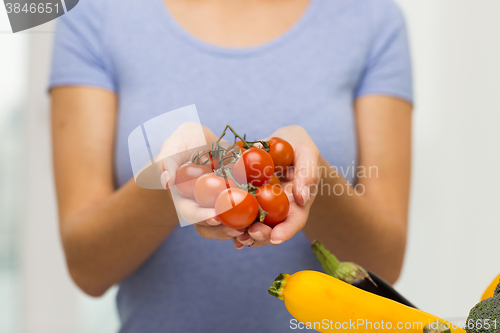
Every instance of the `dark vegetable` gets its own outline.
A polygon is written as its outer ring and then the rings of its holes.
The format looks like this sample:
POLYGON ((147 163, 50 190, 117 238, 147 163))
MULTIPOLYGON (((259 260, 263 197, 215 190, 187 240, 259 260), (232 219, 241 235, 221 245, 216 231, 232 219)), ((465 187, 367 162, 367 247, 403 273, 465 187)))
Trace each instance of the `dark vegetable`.
POLYGON ((415 308, 418 308, 400 294, 387 282, 375 274, 354 263, 348 262, 341 262, 318 241, 314 241, 311 246, 311 248, 327 274, 332 276, 361 289, 398 302, 405 305, 415 308))
POLYGON ((496 288, 492 297, 483 300, 477 304, 470 310, 466 325, 466 331, 469 333, 478 333, 482 332, 495 333, 500 333, 500 282, 496 288))

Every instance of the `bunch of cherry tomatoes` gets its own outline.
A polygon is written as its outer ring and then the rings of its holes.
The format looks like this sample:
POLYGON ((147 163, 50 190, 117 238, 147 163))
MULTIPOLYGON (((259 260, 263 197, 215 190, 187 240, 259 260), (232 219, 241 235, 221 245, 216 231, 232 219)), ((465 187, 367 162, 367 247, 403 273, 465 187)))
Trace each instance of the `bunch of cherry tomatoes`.
POLYGON ((181 166, 176 172, 176 186, 179 193, 185 197, 193 199, 202 207, 209 208, 214 208, 218 219, 225 225, 235 228, 245 228, 255 222, 262 222, 272 227, 285 220, 288 213, 290 204, 286 193, 282 190, 280 180, 276 175, 282 175, 293 162, 294 158, 294 152, 291 144, 280 138, 274 137, 266 141, 247 141, 245 137, 241 137, 228 125, 216 142, 211 144, 211 148, 204 151, 195 152, 190 162, 181 166), (228 128, 234 135, 234 143, 229 146, 220 142, 228 128))

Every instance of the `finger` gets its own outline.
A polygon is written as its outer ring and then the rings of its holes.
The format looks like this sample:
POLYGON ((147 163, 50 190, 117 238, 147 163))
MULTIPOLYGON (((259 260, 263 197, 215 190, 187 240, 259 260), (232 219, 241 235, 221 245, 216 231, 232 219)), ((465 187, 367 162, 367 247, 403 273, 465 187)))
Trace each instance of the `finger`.
POLYGON ((207 226, 201 225, 198 223, 193 225, 200 236, 206 239, 215 239, 223 241, 228 240, 234 238, 225 233, 222 226, 207 226))
POLYGON ((164 142, 157 157, 155 158, 157 170, 158 168, 161 174, 167 171, 166 176, 162 174, 162 185, 165 187, 172 187, 175 183, 175 178, 176 170, 183 164, 190 161, 193 153, 203 147, 208 147, 207 142, 212 142, 217 139, 211 130, 206 127, 196 123, 188 122, 179 126, 175 132, 164 142), (166 179, 170 180, 168 181, 169 186, 164 185, 166 179))
POLYGON ((270 237, 272 230, 272 228, 260 222, 257 222, 252 225, 248 230, 249 235, 254 239, 254 243, 249 246, 254 247, 259 247, 268 245, 272 245, 270 241, 270 237))
POLYGON ((319 176, 318 174, 319 170, 319 166, 317 161, 319 160, 319 151, 314 145, 310 146, 308 146, 302 149, 298 149, 295 153, 294 164, 295 168, 294 177, 294 185, 293 192, 295 201, 300 205, 303 206, 310 200, 310 186, 316 186, 319 176))
POLYGON ((283 182, 281 185, 282 190, 285 192, 289 199, 290 200, 295 202, 295 200, 293 196, 293 192, 294 184, 293 182, 283 182))
POLYGON ((245 231, 242 235, 237 237, 237 241, 242 244, 246 246, 250 246, 254 244, 255 240, 248 234, 248 231, 245 231))
POLYGON ((198 123, 188 122, 181 124, 163 144, 157 157, 157 161, 169 157, 179 156, 183 160, 187 159, 194 150, 207 145, 208 142, 212 142, 216 140, 215 134, 208 128, 198 123))
POLYGON ((170 177, 170 173, 166 170, 162 172, 160 178, 161 178, 161 182, 162 188, 167 189, 167 190, 170 189, 169 183, 170 177))
POLYGON ((245 232, 243 231, 227 227, 223 225, 215 226, 209 226, 203 225, 199 223, 194 224, 197 231, 203 238, 210 239, 215 239, 223 241, 228 240, 241 235, 245 232))
POLYGON ((280 244, 290 239, 298 232, 304 228, 306 220, 307 220, 302 212, 293 213, 292 211, 287 217, 284 221, 275 226, 272 230, 270 238, 270 243, 274 245, 280 244))
POLYGON ((205 208, 200 206, 195 200, 187 198, 183 196, 174 188, 170 191, 177 213, 181 219, 191 224, 209 220, 216 218, 215 208, 205 208))
POLYGON ((212 130, 211 130, 207 127, 203 125, 201 125, 205 137, 205 141, 208 142, 215 142, 218 138, 213 132, 212 130))
POLYGON ((239 242, 235 237, 233 240, 233 244, 238 250, 242 250, 240 249, 244 248, 244 245, 239 242))
POLYGON ((220 225, 221 223, 221 221, 216 217, 212 218, 211 218, 205 221, 203 222, 205 222, 209 225, 214 226, 220 225))
POLYGON ((259 222, 253 224, 249 227, 248 232, 249 236, 253 238, 256 242, 263 244, 268 244, 270 239, 272 228, 264 224, 264 223, 259 222))
POLYGON ((155 162, 155 167, 157 171, 160 176, 160 180, 162 188, 169 190, 175 186, 176 177, 177 169, 183 164, 188 161, 183 159, 180 155, 171 156, 166 158, 160 159, 155 162))
POLYGON ((234 237, 238 237, 240 236, 246 231, 245 228, 240 229, 236 229, 229 227, 226 226, 224 230, 229 236, 234 237))
POLYGON ((189 160, 188 158, 183 158, 180 153, 173 156, 170 156, 161 160, 157 163, 161 169, 162 175, 161 181, 163 186, 164 181, 166 180, 164 187, 169 189, 174 187, 175 185, 177 169, 189 160))
POLYGON ((295 170, 294 166, 290 166, 285 168, 280 166, 279 166, 275 168, 275 175, 279 178, 284 181, 292 181, 295 177, 295 170))
POLYGON ((215 218, 211 218, 200 222, 197 222, 196 225, 211 226, 217 226, 221 224, 222 223, 215 218))

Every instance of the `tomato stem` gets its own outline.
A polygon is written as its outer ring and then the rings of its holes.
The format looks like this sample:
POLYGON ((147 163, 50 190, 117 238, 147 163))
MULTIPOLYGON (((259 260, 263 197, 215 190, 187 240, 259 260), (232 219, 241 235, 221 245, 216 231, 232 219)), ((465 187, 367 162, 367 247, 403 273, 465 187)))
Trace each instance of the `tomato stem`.
POLYGON ((259 222, 263 222, 265 218, 268 214, 266 211, 264 211, 260 205, 259 203, 259 216, 260 214, 259 218, 259 222))
POLYGON ((246 133, 242 138, 230 125, 226 125, 222 133, 217 140, 218 141, 212 143, 210 149, 202 153, 196 152, 191 159, 192 163, 200 165, 205 165, 210 162, 213 167, 213 161, 216 157, 221 162, 226 160, 233 159, 227 163, 232 164, 236 162, 241 155, 234 151, 234 148, 237 147, 236 142, 238 138, 243 142, 243 146, 246 150, 252 148, 254 144, 259 143, 262 145, 262 149, 267 152, 269 151, 270 145, 268 141, 261 140, 253 141, 246 141, 246 133), (220 142, 225 135, 228 129, 233 133, 234 137, 234 144, 227 149, 221 146, 220 142), (208 155, 208 159, 201 163, 201 158, 206 155, 208 155), (232 152, 230 156, 223 157, 230 151, 232 152))
POLYGON ((194 164, 201 165, 205 165, 209 162, 210 162, 212 158, 210 154, 210 151, 203 152, 201 155, 199 151, 196 151, 192 158, 192 163, 194 164), (205 162, 201 163, 201 157, 205 155, 206 154, 208 154, 210 156, 205 162))
POLYGON ((233 134, 235 136, 234 143, 236 143, 236 138, 240 139, 243 143, 243 148, 248 149, 252 148, 253 144, 257 143, 261 143, 263 147, 263 149, 267 152, 269 151, 270 145, 268 141, 261 140, 253 141, 247 141, 246 138, 246 133, 242 138, 230 125, 226 125, 226 126, 219 138, 218 138, 217 142, 218 144, 225 135, 228 128, 233 134))
POLYGON ((221 166, 221 168, 215 171, 214 171, 217 176, 226 177, 231 179, 234 181, 238 188, 248 191, 248 187, 247 184, 242 184, 238 183, 230 171, 230 169, 229 168, 225 166, 221 166))

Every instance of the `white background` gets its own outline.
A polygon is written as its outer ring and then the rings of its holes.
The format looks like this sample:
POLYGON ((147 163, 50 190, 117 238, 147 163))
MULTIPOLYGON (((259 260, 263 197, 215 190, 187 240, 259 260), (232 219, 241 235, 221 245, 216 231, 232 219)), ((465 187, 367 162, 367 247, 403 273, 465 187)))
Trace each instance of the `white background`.
MULTIPOLYGON (((414 62, 416 103, 414 118, 414 157, 409 240, 404 270, 397 287, 407 298, 426 311, 445 317, 466 317, 469 309, 477 302, 484 288, 500 271, 499 251, 500 219, 498 207, 500 181, 498 148, 500 141, 500 42, 500 0, 398 0, 407 18, 414 62)), ((112 293, 102 300, 91 300, 77 291, 70 281, 65 270, 58 236, 50 160, 50 154, 48 102, 44 91, 47 79, 51 34, 0 35, 0 120, 4 109, 16 98, 10 78, 22 77, 28 67, 29 71, 25 140, 26 148, 24 166, 25 177, 23 207, 25 214, 20 227, 19 247, 21 252, 22 320, 23 333, 111 332, 116 326, 112 293), (29 47, 30 62, 23 61, 24 47, 29 47)))
POLYGON ((442 316, 466 316, 471 306, 476 303, 483 290, 500 271, 498 235, 500 231, 500 215, 498 209, 500 175, 498 171, 500 138, 498 126, 500 122, 500 24, 500 2, 493 0, 399 0, 406 15, 410 31, 416 80, 416 107, 414 116, 414 157, 409 242, 405 266, 398 288, 421 308, 442 316))

